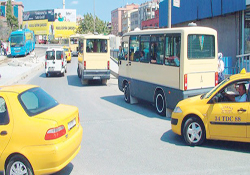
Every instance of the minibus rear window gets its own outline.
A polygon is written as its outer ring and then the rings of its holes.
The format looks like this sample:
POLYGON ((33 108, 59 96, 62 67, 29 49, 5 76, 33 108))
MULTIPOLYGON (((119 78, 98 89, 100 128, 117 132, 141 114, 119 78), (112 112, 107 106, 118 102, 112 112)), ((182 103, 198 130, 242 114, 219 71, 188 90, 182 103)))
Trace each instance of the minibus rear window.
POLYGON ((211 58, 209 59, 215 58, 215 37, 212 35, 205 35, 195 34, 192 34, 188 35, 188 58, 191 59, 204 59, 211 58))
POLYGON ((55 58, 55 52, 53 51, 47 51, 46 54, 46 59, 49 60, 54 60, 55 58))

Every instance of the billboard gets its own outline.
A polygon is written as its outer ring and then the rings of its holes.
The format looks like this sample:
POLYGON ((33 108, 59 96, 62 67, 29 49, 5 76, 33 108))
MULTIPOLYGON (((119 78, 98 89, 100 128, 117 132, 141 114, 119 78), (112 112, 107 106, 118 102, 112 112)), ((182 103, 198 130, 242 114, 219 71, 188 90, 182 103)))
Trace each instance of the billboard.
POLYGON ((54 31, 51 32, 53 33, 55 38, 67 38, 71 35, 75 34, 76 27, 76 23, 74 22, 53 22, 55 23, 50 23, 50 29, 52 24, 53 26, 54 31))
POLYGON ((34 31, 35 35, 47 35, 49 30, 48 21, 46 18, 45 20, 41 20, 25 21, 23 22, 23 26, 24 26, 29 29, 33 31, 34 31))
POLYGON ((54 21, 54 11, 53 9, 51 10, 45 10, 31 11, 23 12, 23 21, 38 20, 43 20, 48 19, 48 21, 54 21))
POLYGON ((54 16, 55 20, 53 21, 58 22, 76 22, 76 10, 74 9, 54 9, 54 16))

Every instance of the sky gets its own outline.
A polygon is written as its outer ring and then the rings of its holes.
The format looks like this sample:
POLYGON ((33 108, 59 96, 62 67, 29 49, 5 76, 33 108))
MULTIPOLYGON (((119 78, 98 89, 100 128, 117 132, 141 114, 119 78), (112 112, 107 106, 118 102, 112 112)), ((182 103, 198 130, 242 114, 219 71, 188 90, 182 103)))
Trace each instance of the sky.
MULTIPOLYGON (((146 2, 146 0, 65 0, 65 8, 68 9, 76 9, 76 14, 84 16, 82 15, 89 13, 94 13, 94 1, 95 3, 95 15, 102 20, 111 22, 111 11, 128 4, 134 3, 135 4, 140 4, 146 2)), ((63 7, 63 0, 14 0, 17 2, 22 2, 24 6, 24 11, 42 10, 51 9, 62 9, 63 7)))

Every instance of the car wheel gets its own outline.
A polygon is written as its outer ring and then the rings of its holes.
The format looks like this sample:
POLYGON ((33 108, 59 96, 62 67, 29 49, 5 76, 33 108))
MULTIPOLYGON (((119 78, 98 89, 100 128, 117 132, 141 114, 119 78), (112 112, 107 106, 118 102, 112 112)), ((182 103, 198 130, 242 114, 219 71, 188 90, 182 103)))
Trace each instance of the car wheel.
POLYGON ((194 117, 191 117, 185 122, 183 130, 183 135, 185 140, 188 145, 193 146, 201 145, 204 141, 205 139, 205 129, 203 124, 201 120, 194 117))
POLYGON ((8 163, 7 166, 5 173, 6 175, 21 174, 30 175, 34 175, 32 168, 30 164, 23 156, 19 155, 16 155, 12 157, 8 163))
POLYGON ((126 103, 130 103, 130 88, 128 83, 126 83, 124 87, 124 99, 126 103))
POLYGON ((60 74, 63 76, 64 78, 64 72, 60 74))
POLYGON ((67 66, 65 69, 65 73, 67 73, 67 66))
POLYGON ((161 91, 157 91, 155 97, 155 106, 156 110, 159 115, 164 116, 166 115, 166 107, 165 96, 163 92, 161 91))

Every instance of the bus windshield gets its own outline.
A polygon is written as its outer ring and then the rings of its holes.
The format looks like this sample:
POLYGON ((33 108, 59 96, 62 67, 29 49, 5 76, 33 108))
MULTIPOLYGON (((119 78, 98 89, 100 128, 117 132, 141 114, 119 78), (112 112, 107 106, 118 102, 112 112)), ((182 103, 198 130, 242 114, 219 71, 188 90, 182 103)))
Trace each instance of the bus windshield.
POLYGON ((78 38, 70 38, 70 44, 78 44, 78 38))
POLYGON ((24 46, 24 40, 23 35, 12 35, 11 38, 11 47, 19 47, 24 46))

